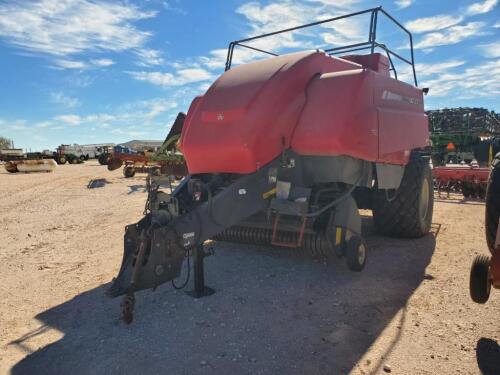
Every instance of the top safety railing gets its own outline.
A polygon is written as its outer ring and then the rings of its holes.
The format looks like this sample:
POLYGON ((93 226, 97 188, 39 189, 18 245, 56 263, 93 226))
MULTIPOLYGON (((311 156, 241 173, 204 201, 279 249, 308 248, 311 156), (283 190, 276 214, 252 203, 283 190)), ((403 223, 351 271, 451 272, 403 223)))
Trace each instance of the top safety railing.
POLYGON ((382 49, 386 54, 389 60, 391 66, 390 70, 393 71, 395 78, 398 79, 396 69, 393 63, 393 57, 411 66, 415 86, 418 86, 415 67, 412 35, 404 26, 388 13, 380 6, 378 7, 369 9, 302 25, 260 35, 231 42, 229 45, 225 67, 226 71, 230 69, 232 64, 234 50, 237 46, 273 56, 278 56, 279 54, 249 45, 245 43, 260 39, 298 30, 316 26, 348 18, 371 13, 368 40, 364 42, 350 44, 326 49, 323 51, 331 56, 365 50, 369 50, 373 54, 376 48, 382 49), (377 42, 377 27, 379 20, 379 14, 384 16, 407 34, 409 38, 410 48, 410 59, 404 57, 389 48, 383 43, 377 42))

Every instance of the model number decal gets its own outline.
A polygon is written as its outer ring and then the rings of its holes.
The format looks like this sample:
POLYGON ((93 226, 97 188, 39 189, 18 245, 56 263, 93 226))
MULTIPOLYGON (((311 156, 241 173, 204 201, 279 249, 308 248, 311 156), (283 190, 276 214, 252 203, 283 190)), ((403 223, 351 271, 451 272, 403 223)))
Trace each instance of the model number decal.
POLYGON ((404 102, 411 104, 418 105, 422 103, 419 99, 406 96, 385 90, 384 90, 382 94, 382 99, 385 100, 390 100, 404 102))

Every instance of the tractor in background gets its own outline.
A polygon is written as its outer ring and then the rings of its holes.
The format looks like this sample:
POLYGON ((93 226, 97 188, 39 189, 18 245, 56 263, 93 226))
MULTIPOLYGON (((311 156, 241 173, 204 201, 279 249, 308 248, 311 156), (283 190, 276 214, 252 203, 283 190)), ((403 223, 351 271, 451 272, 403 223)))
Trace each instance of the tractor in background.
POLYGON ((123 173, 126 178, 134 177, 136 173, 150 173, 158 175, 170 175, 179 180, 184 176, 188 174, 186 165, 182 154, 178 148, 178 143, 186 115, 181 112, 179 112, 168 134, 163 143, 158 150, 139 152, 129 149, 120 148, 120 146, 115 147, 113 153, 107 161, 108 170, 113 171, 123 166, 123 173))

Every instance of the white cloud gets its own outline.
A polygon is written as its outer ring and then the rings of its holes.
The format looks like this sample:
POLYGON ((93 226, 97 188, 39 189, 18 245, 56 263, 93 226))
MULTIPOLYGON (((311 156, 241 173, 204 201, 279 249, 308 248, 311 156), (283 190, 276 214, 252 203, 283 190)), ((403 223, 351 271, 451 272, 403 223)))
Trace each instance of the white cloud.
POLYGON ((52 122, 50 121, 40 121, 42 122, 35 123, 35 127, 38 128, 46 128, 52 125, 52 122))
POLYGON ((172 100, 168 100, 163 98, 154 98, 156 99, 143 100, 131 103, 124 105, 119 108, 119 115, 116 116, 119 121, 126 120, 131 120, 135 118, 144 118, 149 120, 157 117, 162 114, 166 113, 178 106, 177 102, 172 100))
POLYGON ((320 3, 326 6, 349 10, 350 8, 351 10, 354 5, 360 4, 361 0, 307 0, 308 2, 319 3, 320 3))
MULTIPOLYGON (((435 63, 419 63, 415 64, 415 68, 417 76, 419 80, 426 77, 428 78, 432 76, 446 72, 450 72, 454 68, 464 65, 466 62, 462 60, 451 60, 435 63)), ((398 70, 398 79, 407 82, 413 81, 413 72, 410 66, 405 64, 403 68, 398 70)))
POLYGON ((398 8, 399 9, 403 9, 408 7, 412 5, 414 1, 415 0, 399 0, 395 1, 395 3, 398 8))
POLYGON ((484 34, 480 31, 485 24, 481 22, 471 22, 464 25, 459 25, 450 27, 439 32, 436 32, 425 34, 424 37, 413 47, 422 49, 427 48, 432 48, 438 46, 455 44, 472 37, 478 36, 484 34))
POLYGON ((96 66, 105 67, 112 65, 116 63, 111 59, 105 58, 101 59, 97 59, 91 60, 91 63, 96 66))
POLYGON ((497 4, 498 4, 498 0, 486 0, 483 2, 479 2, 471 4, 467 9, 467 14, 472 15, 481 14, 489 12, 494 9, 497 4))
POLYGON ((76 125, 80 124, 82 120, 80 116, 76 115, 68 114, 70 115, 63 115, 57 116, 56 115, 55 120, 68 124, 72 125, 76 125))
POLYGON ((491 43, 485 44, 480 45, 479 47, 481 50, 483 56, 490 58, 499 58, 500 56, 500 40, 491 43))
POLYGON ((85 69, 89 66, 84 62, 80 61, 68 60, 61 59, 57 59, 53 61, 55 65, 54 68, 59 69, 78 69, 83 70, 81 69, 85 69))
POLYGON ((463 17, 458 16, 446 15, 438 15, 436 16, 416 19, 406 23, 405 26, 407 29, 414 33, 422 33, 432 31, 436 31, 450 27, 459 23, 463 20, 463 17))
POLYGON ((167 87, 170 86, 180 86, 192 83, 210 80, 214 78, 212 74, 206 70, 201 68, 188 68, 184 69, 180 69, 172 73, 168 72, 148 72, 144 71, 136 72, 128 72, 134 79, 151 83, 155 85, 167 87))
POLYGON ((60 91, 54 91, 50 93, 50 98, 51 102, 62 105, 67 108, 74 108, 80 105, 80 101, 76 98, 71 97, 67 95, 60 91))
POLYGON ((496 28, 500 28, 500 22, 498 22, 494 24, 493 27, 496 28))
POLYGON ((164 63, 164 58, 163 60, 161 51, 152 49, 136 49, 135 54, 140 58, 136 65, 143 66, 147 66, 160 65, 164 63))
POLYGON ((149 32, 139 30, 133 25, 134 21, 154 17, 156 13, 141 10, 134 5, 128 3, 108 2, 84 0, 74 1, 43 0, 36 2, 21 2, 13 1, 3 2, 0 6, 0 37, 13 46, 32 53, 51 56, 57 58, 56 65, 62 68, 84 69, 85 64, 68 57, 87 52, 120 52, 125 50, 142 48, 151 35, 149 32))
POLYGON ((430 87, 430 95, 438 97, 453 95, 453 98, 467 99, 481 97, 494 97, 500 95, 500 83, 497 78, 500 74, 500 59, 498 60, 490 61, 459 71, 443 73, 432 79, 425 80, 421 83, 421 87, 430 87))

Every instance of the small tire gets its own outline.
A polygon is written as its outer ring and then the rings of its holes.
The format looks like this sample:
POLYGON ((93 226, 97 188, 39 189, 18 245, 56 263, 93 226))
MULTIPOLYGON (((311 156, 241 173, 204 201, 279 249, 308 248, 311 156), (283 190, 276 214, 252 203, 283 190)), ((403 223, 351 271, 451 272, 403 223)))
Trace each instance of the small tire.
POLYGON ((433 179, 428 159, 416 153, 410 160, 405 168, 403 177, 394 197, 388 201, 385 189, 375 189, 373 203, 373 217, 375 226, 380 233, 393 237, 408 238, 416 238, 421 237, 428 233, 431 227, 432 219, 434 198, 433 191, 433 179))
POLYGON ((362 271, 365 265, 366 261, 366 246, 364 242, 360 236, 354 235, 347 242, 344 255, 345 255, 347 265, 350 270, 354 272, 358 272, 362 271))
POLYGON ((470 295, 472 300, 476 303, 482 304, 486 303, 489 298, 491 287, 491 283, 489 275, 490 259, 488 256, 482 255, 478 255, 474 260, 471 268, 470 277, 470 295))
POLYGON ((80 155, 79 159, 83 162, 83 161, 87 160, 86 159, 85 155, 80 155))
POLYGON ((134 177, 135 173, 136 172, 134 167, 130 167, 128 166, 123 169, 123 173, 125 178, 130 178, 134 177))
POLYGON ((58 164, 62 165, 66 164, 67 161, 65 157, 60 157, 57 161, 58 164))

